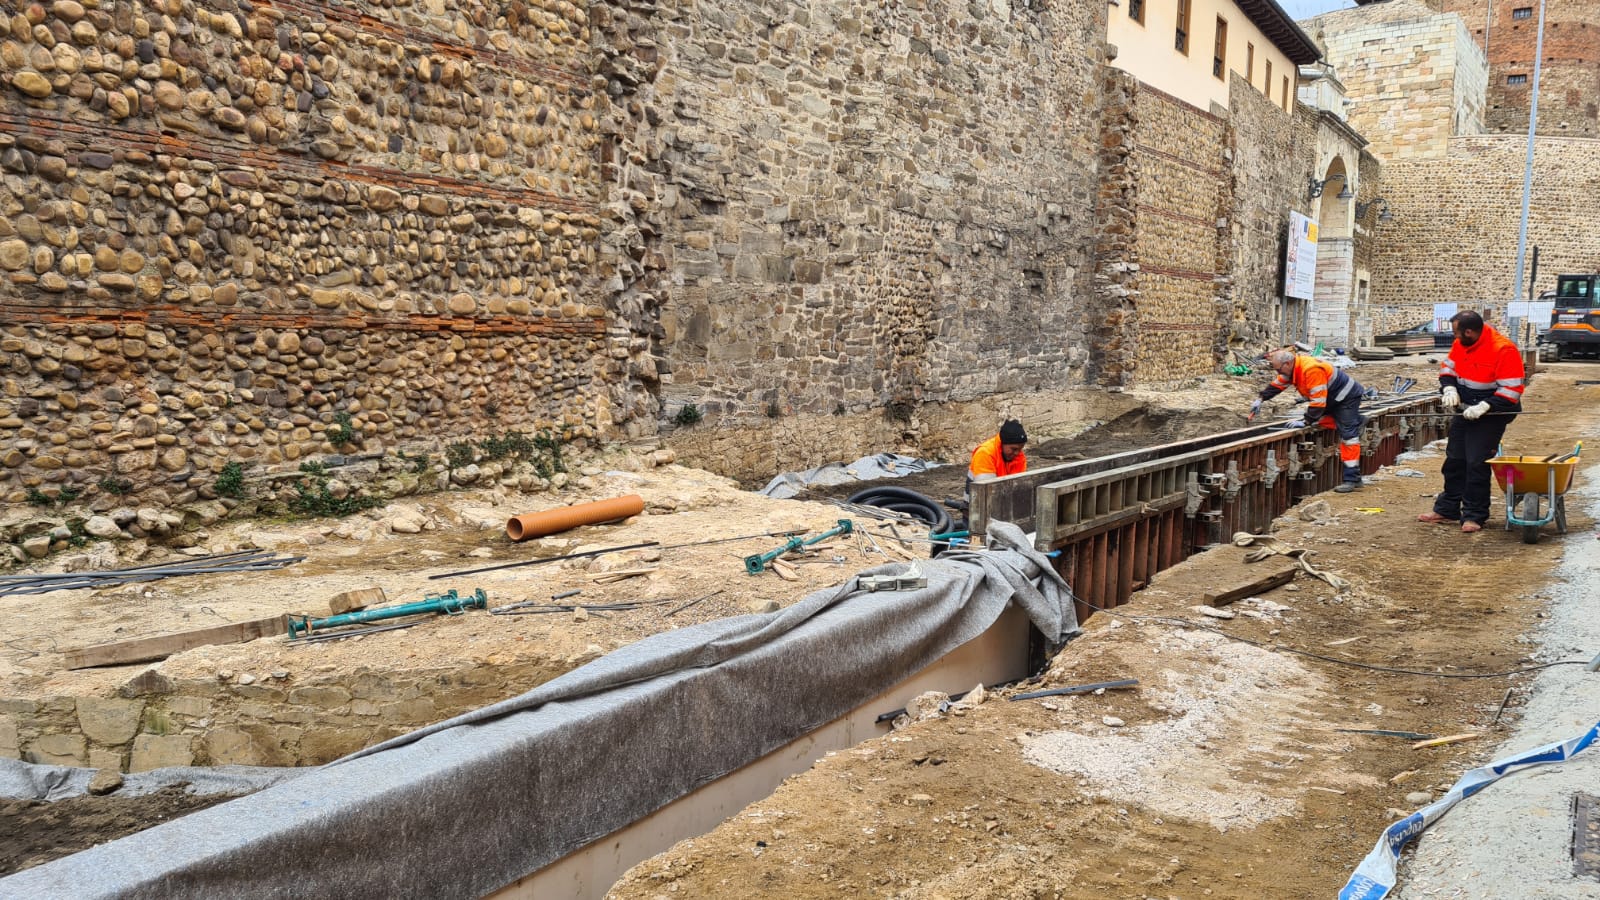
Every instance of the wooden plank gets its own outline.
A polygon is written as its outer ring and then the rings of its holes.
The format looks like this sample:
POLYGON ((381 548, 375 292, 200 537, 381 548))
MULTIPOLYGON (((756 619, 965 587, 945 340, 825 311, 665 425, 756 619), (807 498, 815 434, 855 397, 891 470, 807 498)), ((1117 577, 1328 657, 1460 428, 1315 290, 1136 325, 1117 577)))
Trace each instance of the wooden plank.
POLYGON ((243 642, 287 633, 287 620, 284 615, 273 617, 145 638, 122 641, 65 651, 65 668, 76 669, 159 660, 180 652, 201 646, 243 642))
POLYGON ((330 614, 335 615, 363 609, 369 606, 381 605, 387 601, 384 591, 378 587, 341 592, 329 600, 330 614))
POLYGON ((1255 578, 1251 581, 1232 588, 1204 594, 1202 601, 1204 605, 1212 607, 1222 607, 1249 596, 1281 586, 1293 580, 1298 570, 1298 566, 1291 566, 1255 578))

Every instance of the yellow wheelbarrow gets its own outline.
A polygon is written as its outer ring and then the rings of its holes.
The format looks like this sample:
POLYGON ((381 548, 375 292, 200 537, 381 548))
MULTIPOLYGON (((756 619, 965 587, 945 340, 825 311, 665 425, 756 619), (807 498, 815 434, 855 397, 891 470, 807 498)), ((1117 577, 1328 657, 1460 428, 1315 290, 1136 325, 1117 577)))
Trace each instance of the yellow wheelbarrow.
POLYGON ((1582 445, 1580 441, 1570 453, 1545 456, 1498 456, 1487 461, 1496 483, 1503 489, 1506 500, 1506 530, 1520 525, 1524 544, 1536 544, 1539 539, 1539 529, 1554 520, 1559 533, 1567 533, 1564 494, 1570 487, 1581 456, 1582 445))

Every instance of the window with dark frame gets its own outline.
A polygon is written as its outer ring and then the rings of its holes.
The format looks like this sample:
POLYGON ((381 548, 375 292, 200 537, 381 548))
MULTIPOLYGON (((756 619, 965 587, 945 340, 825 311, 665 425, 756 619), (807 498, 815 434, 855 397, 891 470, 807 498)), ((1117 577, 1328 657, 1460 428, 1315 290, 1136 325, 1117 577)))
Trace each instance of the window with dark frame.
POLYGON ((1177 21, 1175 33, 1175 49, 1188 56, 1188 40, 1190 25, 1191 0, 1177 0, 1177 21))
POLYGON ((1225 19, 1217 17, 1214 45, 1213 76, 1220 80, 1225 78, 1226 69, 1227 23, 1225 19))
POLYGON ((1144 0, 1128 0, 1128 13, 1130 18, 1141 25, 1144 24, 1144 0))
POLYGON ((1512 16, 1513 20, 1524 19, 1531 19, 1533 11, 1531 7, 1522 7, 1513 9, 1512 16))
POLYGON ((1247 41, 1246 79, 1248 83, 1253 84, 1254 68, 1254 58, 1255 52, 1253 43, 1247 41))
POLYGON ((1528 80, 1528 76, 1525 74, 1513 74, 1507 76, 1507 85, 1525 85, 1528 80))
POLYGON ((1273 64, 1271 59, 1264 60, 1264 80, 1262 86, 1263 93, 1270 102, 1270 93, 1273 74, 1273 64))
POLYGON ((1289 90, 1289 80, 1286 75, 1282 77, 1282 103, 1283 107, 1286 112, 1290 111, 1289 90))

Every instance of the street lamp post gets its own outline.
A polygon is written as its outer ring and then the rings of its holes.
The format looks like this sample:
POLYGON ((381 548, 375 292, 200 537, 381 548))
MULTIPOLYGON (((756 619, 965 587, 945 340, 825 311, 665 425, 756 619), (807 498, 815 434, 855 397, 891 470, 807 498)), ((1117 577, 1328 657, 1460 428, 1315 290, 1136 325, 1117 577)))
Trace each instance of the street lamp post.
MULTIPOLYGON (((1538 101, 1542 63, 1542 52, 1545 16, 1545 0, 1540 0, 1539 16, 1530 103, 1530 109, 1521 210, 1513 289, 1510 298, 1514 303, 1521 298, 1523 293, 1523 272, 1526 255, 1528 222, 1529 218, 1538 109, 1538 101)), ((1521 325, 1520 316, 1510 320, 1514 341, 1521 347, 1521 325)))

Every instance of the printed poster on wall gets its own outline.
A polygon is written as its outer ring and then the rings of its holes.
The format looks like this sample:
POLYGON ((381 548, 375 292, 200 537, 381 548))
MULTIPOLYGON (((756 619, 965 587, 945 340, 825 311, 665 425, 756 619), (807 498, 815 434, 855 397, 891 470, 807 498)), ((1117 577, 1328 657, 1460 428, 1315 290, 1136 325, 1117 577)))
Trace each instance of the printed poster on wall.
POLYGON ((1317 249, 1317 224, 1302 214, 1291 211, 1286 256, 1284 292, 1286 296, 1311 301, 1314 291, 1317 249))

